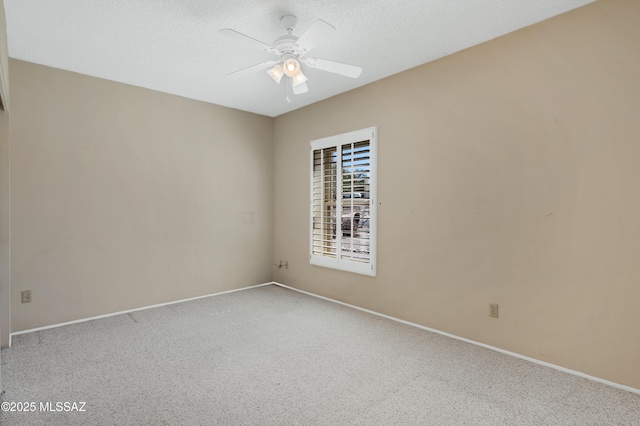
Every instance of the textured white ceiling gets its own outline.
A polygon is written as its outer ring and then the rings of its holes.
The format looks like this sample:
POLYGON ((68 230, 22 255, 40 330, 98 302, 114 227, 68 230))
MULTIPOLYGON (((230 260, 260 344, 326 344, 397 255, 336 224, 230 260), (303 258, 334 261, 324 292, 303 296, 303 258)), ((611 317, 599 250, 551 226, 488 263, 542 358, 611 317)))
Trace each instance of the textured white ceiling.
POLYGON ((7 19, 8 44, 10 57, 222 105, 273 117, 433 60, 589 3, 593 0, 314 0, 4 0, 7 19), (316 19, 323 19, 337 28, 330 38, 313 50, 313 56, 361 66, 364 72, 357 80, 303 67, 308 79, 309 93, 292 96, 292 102, 287 102, 286 84, 276 85, 264 71, 237 79, 226 77, 227 73, 274 58, 270 54, 236 42, 217 33, 221 28, 231 28, 269 44, 287 32, 280 26, 280 16, 294 14, 300 19, 293 35, 301 35, 316 19))

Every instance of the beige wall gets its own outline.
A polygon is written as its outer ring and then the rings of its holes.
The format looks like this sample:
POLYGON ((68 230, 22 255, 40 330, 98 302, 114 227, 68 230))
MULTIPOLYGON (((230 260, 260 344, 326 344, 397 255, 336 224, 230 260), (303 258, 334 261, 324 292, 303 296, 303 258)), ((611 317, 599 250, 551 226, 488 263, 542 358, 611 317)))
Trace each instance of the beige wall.
MULTIPOLYGON (((10 330, 11 259, 10 238, 10 151, 9 118, 8 113, 9 107, 7 93, 0 88, 0 96, 2 100, 2 110, 0 110, 0 348, 8 345, 10 330)), ((0 0, 0 81, 0 87, 7 89, 8 83, 8 62, 6 28, 3 0, 0 0)), ((2 390, 1 373, 0 375, 0 393, 2 390)))
POLYGON ((6 28, 6 19, 3 0, 0 0, 0 108, 8 111, 9 97, 8 59, 9 61, 6 28))
POLYGON ((640 2, 630 0, 600 1, 501 38, 277 118, 274 125, 274 258, 289 260, 289 269, 274 272, 278 282, 640 389, 640 340, 638 336, 640 288, 640 166, 640 119, 640 48, 640 2), (308 152, 310 140, 375 125, 379 131, 378 277, 372 278, 308 265, 308 152), (488 303, 500 303, 500 319, 488 318, 488 303))
MULTIPOLYGON (((10 207, 10 160, 9 156, 10 150, 9 117, 7 111, 0 111, 0 347, 7 347, 9 343, 11 328, 10 316, 11 282, 11 270, 10 207)), ((0 392, 3 390, 0 379, 0 392)))
POLYGON ((271 281, 272 201, 272 122, 270 118, 11 59, 10 63, 12 104, 11 168, 12 258, 13 265, 12 330, 17 331, 271 281), (33 303, 20 304, 20 291, 31 289, 33 303))

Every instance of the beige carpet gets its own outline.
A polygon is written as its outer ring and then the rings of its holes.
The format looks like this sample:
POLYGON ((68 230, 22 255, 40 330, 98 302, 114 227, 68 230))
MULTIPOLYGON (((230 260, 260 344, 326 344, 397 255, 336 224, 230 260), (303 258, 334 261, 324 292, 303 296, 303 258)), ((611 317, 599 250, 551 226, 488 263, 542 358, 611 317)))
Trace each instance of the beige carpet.
POLYGON ((34 412, 1 412, 1 426, 26 425, 418 425, 640 425, 640 396, 446 337, 272 285, 18 336, 13 338, 13 347, 2 351, 3 402, 34 403, 34 412))

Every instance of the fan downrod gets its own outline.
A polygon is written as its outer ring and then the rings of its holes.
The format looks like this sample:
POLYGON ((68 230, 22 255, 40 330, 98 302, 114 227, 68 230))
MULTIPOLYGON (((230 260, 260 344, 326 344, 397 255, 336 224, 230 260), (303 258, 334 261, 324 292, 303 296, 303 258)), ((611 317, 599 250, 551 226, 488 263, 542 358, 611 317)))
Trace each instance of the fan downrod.
POLYGON ((296 16, 292 15, 285 15, 281 17, 280 21, 281 23, 289 34, 291 34, 297 25, 298 19, 296 16))

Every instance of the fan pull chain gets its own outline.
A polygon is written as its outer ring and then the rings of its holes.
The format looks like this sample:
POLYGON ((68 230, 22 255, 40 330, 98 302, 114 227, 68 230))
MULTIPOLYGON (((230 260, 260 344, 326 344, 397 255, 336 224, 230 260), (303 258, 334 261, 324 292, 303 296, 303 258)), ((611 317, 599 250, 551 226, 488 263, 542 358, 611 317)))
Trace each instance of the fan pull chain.
POLYGON ((289 104, 291 101, 291 82, 289 81, 286 82, 289 83, 285 86, 287 86, 287 95, 286 99, 289 104))

